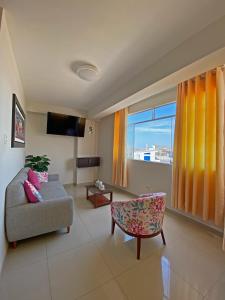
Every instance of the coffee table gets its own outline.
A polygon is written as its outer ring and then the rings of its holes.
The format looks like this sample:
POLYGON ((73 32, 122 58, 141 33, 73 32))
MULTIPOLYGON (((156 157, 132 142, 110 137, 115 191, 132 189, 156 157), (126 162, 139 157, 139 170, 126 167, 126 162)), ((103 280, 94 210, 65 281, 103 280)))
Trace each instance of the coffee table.
POLYGON ((112 202, 113 198, 113 192, 111 188, 110 190, 110 187, 105 186, 105 189, 103 190, 98 189, 95 185, 87 185, 86 188, 86 196, 87 200, 91 201, 95 208, 102 207, 100 206, 108 205, 112 202), (110 194, 110 199, 109 199, 103 195, 110 194))

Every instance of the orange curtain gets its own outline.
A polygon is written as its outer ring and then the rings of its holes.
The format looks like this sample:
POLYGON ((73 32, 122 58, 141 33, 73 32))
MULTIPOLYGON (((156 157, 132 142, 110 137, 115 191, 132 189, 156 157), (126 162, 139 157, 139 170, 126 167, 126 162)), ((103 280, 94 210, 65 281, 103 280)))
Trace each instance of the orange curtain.
POLYGON ((126 124, 127 120, 128 112, 127 108, 119 111, 115 113, 114 120, 114 134, 113 155, 113 184, 118 185, 122 187, 127 187, 127 172, 126 151, 126 124))
POLYGON ((213 221, 218 227, 224 227, 224 103, 225 99, 224 84, 224 76, 223 69, 219 67, 215 70, 210 71, 178 85, 176 123, 174 143, 173 182, 172 202, 173 207, 200 217, 206 221, 213 221))

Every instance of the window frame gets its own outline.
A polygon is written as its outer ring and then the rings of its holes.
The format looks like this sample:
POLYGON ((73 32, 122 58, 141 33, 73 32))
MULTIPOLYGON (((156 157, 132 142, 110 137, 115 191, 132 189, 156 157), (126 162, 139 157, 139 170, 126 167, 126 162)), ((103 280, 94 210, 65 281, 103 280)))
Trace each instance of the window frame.
MULTIPOLYGON (((152 110, 153 111, 152 116, 153 116, 152 119, 148 119, 144 121, 142 121, 130 123, 127 122, 127 133, 128 131, 128 127, 131 126, 133 127, 133 143, 132 150, 133 148, 132 154, 133 152, 133 157, 128 157, 128 153, 126 149, 126 158, 127 160, 140 161, 146 163, 153 163, 167 165, 172 165, 173 163, 173 161, 167 162, 149 161, 145 160, 137 159, 134 158, 134 154, 135 136, 135 125, 139 124, 143 124, 148 122, 152 122, 165 119, 170 119, 175 118, 175 123, 176 121, 176 112, 173 114, 166 116, 155 118, 155 110, 160 107, 167 106, 167 105, 175 103, 176 105, 176 99, 175 101, 171 101, 167 103, 160 105, 155 106, 141 111, 130 113, 132 114, 128 114, 128 116, 129 118, 129 115, 133 115, 139 113, 152 110)), ((127 147, 127 142, 126 145, 127 147)))

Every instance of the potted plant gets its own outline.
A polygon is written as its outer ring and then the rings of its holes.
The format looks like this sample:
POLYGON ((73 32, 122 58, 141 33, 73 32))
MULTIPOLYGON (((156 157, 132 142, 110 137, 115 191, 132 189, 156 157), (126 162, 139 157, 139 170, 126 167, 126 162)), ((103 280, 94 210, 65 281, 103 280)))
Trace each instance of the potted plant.
POLYGON ((39 172, 46 172, 48 171, 48 167, 50 163, 50 159, 47 156, 47 155, 38 156, 28 155, 25 160, 25 167, 29 167, 33 170, 39 172))

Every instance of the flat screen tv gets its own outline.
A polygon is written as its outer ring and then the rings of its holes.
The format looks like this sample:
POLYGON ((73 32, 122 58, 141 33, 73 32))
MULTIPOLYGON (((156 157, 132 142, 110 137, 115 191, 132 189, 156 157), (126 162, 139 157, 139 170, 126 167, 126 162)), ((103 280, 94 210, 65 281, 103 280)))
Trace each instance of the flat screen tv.
POLYGON ((84 118, 73 116, 61 114, 56 113, 48 112, 47 117, 47 134, 63 135, 68 136, 84 137, 85 125, 86 119, 84 118))

